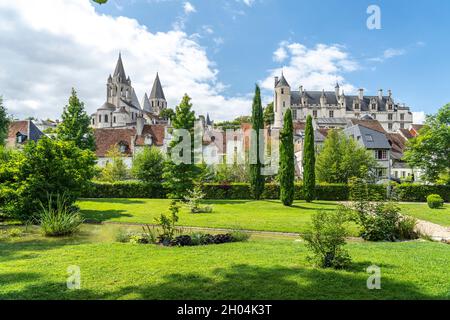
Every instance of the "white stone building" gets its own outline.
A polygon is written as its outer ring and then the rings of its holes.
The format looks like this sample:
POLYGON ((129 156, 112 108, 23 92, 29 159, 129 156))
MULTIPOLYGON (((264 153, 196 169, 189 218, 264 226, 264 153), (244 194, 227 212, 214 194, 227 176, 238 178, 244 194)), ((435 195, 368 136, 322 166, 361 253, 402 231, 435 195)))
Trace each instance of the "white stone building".
POLYGON ((273 128, 282 128, 284 113, 289 107, 293 111, 293 121, 304 121, 308 115, 311 115, 320 128, 342 128, 346 127, 348 118, 360 118, 369 117, 379 121, 385 130, 389 132, 394 132, 400 129, 408 129, 412 124, 413 118, 409 108, 403 105, 399 105, 394 100, 389 89, 387 97, 380 89, 377 96, 366 96, 363 89, 359 89, 358 95, 345 95, 337 83, 334 91, 307 91, 301 85, 297 91, 292 89, 282 73, 281 78, 275 77, 274 94, 274 109, 275 119, 273 128))

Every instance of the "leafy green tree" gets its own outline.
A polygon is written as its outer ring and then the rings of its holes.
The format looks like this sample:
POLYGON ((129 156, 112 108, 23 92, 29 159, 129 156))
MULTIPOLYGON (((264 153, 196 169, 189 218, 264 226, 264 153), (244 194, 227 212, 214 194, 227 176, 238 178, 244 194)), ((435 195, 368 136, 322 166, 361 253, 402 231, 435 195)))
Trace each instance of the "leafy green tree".
POLYGON ((273 102, 270 102, 264 109, 264 113, 263 118, 264 116, 264 121, 265 125, 270 125, 274 123, 274 111, 273 102))
POLYGON ((160 117, 167 120, 171 120, 172 121, 175 115, 175 114, 174 110, 170 108, 165 108, 167 109, 163 109, 160 113, 160 117))
POLYGON ((89 187, 89 183, 94 175, 95 156, 92 151, 79 149, 73 142, 53 140, 44 136, 37 143, 30 141, 24 148, 23 152, 14 153, 0 172, 0 188, 1 202, 4 212, 19 219, 26 220, 35 216, 41 207, 40 203, 48 207, 48 194, 64 194, 67 198, 68 204, 73 204, 82 191, 89 187))
POLYGON ((261 102, 261 95, 259 86, 257 84, 253 101, 252 112, 252 129, 256 132, 257 136, 256 141, 252 141, 251 144, 256 146, 252 148, 252 152, 256 152, 256 163, 250 164, 250 185, 252 193, 255 199, 259 200, 264 190, 265 177, 260 173, 263 166, 263 159, 260 159, 260 155, 264 154, 264 145, 260 143, 259 134, 259 130, 264 128, 263 116, 263 112, 261 102))
POLYGON ((182 138, 181 136, 178 141, 175 138, 171 141, 170 146, 169 155, 172 157, 166 163, 164 167, 163 180, 163 186, 170 190, 168 196, 171 198, 176 198, 180 199, 185 195, 187 191, 193 189, 196 178, 198 178, 202 171, 200 167, 194 164, 194 135, 195 113, 192 109, 191 98, 185 94, 181 102, 176 108, 175 116, 172 122, 173 129, 183 129, 188 130, 191 136, 190 146, 190 150, 181 150, 179 154, 180 157, 186 157, 191 161, 187 161, 177 164, 172 161, 173 151, 174 147, 181 142, 182 138), (190 154, 187 156, 183 154, 185 151, 190 154))
POLYGON ((164 163, 165 159, 164 156, 158 148, 151 146, 153 147, 145 147, 143 151, 137 154, 133 160, 132 171, 133 176, 138 179, 145 182, 160 183, 162 179, 162 174, 164 167, 164 163))
POLYGON ((0 97, 0 146, 5 144, 6 139, 8 134, 8 131, 10 120, 7 114, 6 109, 3 105, 3 99, 1 95, 0 97))
POLYGON ((292 113, 290 107, 286 112, 284 116, 284 123, 283 128, 280 134, 281 135, 280 152, 280 166, 279 171, 280 193, 280 198, 282 202, 285 206, 291 206, 294 200, 294 190, 295 168, 294 150, 293 131, 292 113))
POLYGON ((314 131, 312 123, 312 119, 311 115, 308 115, 307 120, 305 131, 304 145, 303 156, 303 187, 305 199, 307 202, 311 202, 315 196, 315 156, 314 135, 314 131))
MULTIPOLYGON (((425 126, 420 130, 419 135, 408 142, 404 158, 411 166, 423 169, 425 179, 431 182, 436 182, 441 178, 450 177, 450 103, 441 108, 435 115, 428 115, 426 119, 425 126)), ((446 180, 448 184, 450 180, 446 180)))
POLYGON ((108 150, 106 157, 112 159, 105 166, 101 171, 100 180, 108 182, 113 182, 126 180, 128 177, 128 169, 124 161, 123 156, 119 149, 117 145, 115 145, 108 150))
POLYGON ((95 149, 95 141, 92 128, 90 128, 90 116, 85 112, 84 103, 80 101, 74 88, 72 91, 71 96, 69 99, 69 104, 64 109, 62 116, 62 123, 57 128, 58 139, 65 141, 73 141, 77 147, 94 151, 95 149))
POLYGON ((348 137, 343 133, 336 130, 330 130, 325 140, 323 148, 318 152, 316 163, 316 174, 318 181, 330 183, 347 183, 351 177, 363 178, 367 178, 376 166, 376 162, 372 154, 353 139, 348 137))

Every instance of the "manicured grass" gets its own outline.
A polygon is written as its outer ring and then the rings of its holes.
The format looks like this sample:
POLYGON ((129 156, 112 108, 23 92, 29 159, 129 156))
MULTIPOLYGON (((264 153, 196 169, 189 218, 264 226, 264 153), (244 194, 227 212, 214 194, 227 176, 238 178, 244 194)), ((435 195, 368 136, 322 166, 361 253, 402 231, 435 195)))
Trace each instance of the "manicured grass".
MULTIPOLYGON (((206 214, 190 214, 187 208, 183 207, 180 213, 179 225, 218 228, 233 228, 238 227, 250 230, 290 232, 304 232, 311 219, 311 215, 318 210, 335 210, 338 205, 332 202, 321 201, 310 203, 299 201, 295 202, 293 207, 285 207, 278 201, 219 200, 204 202, 213 206, 214 212, 206 214)), ((84 216, 88 219, 99 221, 107 221, 141 223, 154 223, 154 218, 167 211, 171 200, 163 199, 92 199, 78 202, 84 216)), ((356 234, 356 228, 352 229, 356 234)))
POLYGON ((450 227, 450 204, 444 204, 444 208, 438 209, 430 209, 426 203, 418 203, 416 204, 401 204, 402 212, 409 215, 416 217, 416 218, 428 221, 445 226, 450 227))
POLYGON ((401 243, 376 243, 352 242, 347 246, 353 259, 352 268, 346 271, 325 270, 312 268, 306 259, 307 251, 304 244, 291 238, 266 238, 254 237, 249 242, 197 247, 168 248, 151 245, 138 245, 107 242, 92 242, 76 238, 64 240, 56 239, 45 239, 37 235, 32 235, 13 242, 0 242, 0 299, 436 299, 450 299, 450 293, 450 245, 420 241, 401 243), (365 270, 370 264, 381 267, 381 290, 368 290, 365 284, 369 275, 365 270), (81 290, 68 290, 66 286, 68 266, 80 266, 81 274, 81 290))

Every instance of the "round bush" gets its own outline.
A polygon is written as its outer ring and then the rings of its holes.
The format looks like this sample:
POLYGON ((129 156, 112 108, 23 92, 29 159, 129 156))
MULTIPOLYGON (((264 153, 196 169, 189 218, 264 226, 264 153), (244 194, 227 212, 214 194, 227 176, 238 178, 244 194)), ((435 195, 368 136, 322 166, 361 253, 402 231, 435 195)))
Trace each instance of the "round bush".
POLYGON ((432 194, 427 197, 427 202, 429 207, 433 209, 439 208, 443 207, 444 203, 444 201, 441 197, 441 196, 436 194, 432 194))

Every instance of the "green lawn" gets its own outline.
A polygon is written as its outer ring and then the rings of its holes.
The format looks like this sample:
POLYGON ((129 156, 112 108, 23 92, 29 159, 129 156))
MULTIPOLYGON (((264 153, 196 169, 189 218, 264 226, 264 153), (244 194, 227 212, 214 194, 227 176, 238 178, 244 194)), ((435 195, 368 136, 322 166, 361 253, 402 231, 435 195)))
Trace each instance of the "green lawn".
MULTIPOLYGON (((306 260, 307 252, 304 244, 292 238, 254 237, 248 242, 196 247, 170 248, 147 245, 122 244, 109 241, 88 241, 82 238, 62 239, 45 239, 35 234, 13 241, 0 241, 0 299, 436 299, 450 299, 450 246, 445 244, 419 241, 400 243, 376 243, 352 242, 347 246, 353 259, 352 268, 346 271, 323 270, 312 268, 306 260), (368 275, 364 269, 374 264, 382 268, 381 290, 369 290, 365 287, 368 275), (81 290, 68 290, 66 286, 67 268, 73 265, 79 266, 81 271, 81 290)), ((82 228, 95 228, 90 232, 97 233, 106 226, 85 226, 82 228)))
MULTIPOLYGON (((233 228, 238 227, 250 230, 290 232, 301 232, 305 231, 312 214, 319 210, 335 210, 337 206, 334 202, 321 201, 308 204, 302 201, 295 202, 293 207, 285 207, 278 201, 221 200, 205 201, 205 203, 212 205, 214 209, 213 213, 203 214, 191 214, 186 207, 181 208, 179 225, 218 228, 233 228)), ((92 199, 81 201, 78 204, 86 218, 98 221, 107 221, 141 223, 154 223, 154 218, 167 211, 171 200, 163 199, 92 199)))
MULTIPOLYGON (((181 209, 179 225, 218 228, 233 228, 238 227, 250 230, 289 232, 301 233, 306 230, 311 219, 311 215, 318 210, 335 210, 337 206, 335 202, 321 201, 310 203, 302 201, 296 201, 293 207, 284 207, 279 201, 271 200, 260 201, 240 200, 215 200, 204 202, 213 206, 215 212, 207 214, 190 214, 186 208, 181 209)), ((88 199, 77 202, 86 218, 98 221, 107 221, 137 223, 154 223, 154 218, 167 211, 171 200, 165 199, 88 199)), ((426 204, 402 204, 402 212, 416 217, 443 225, 450 226, 450 207, 447 203, 444 209, 432 210, 426 204)), ((355 225, 350 226, 352 235, 357 235, 358 231, 355 225)))
POLYGON ((438 209, 430 209, 426 203, 419 203, 415 204, 401 204, 402 210, 405 213, 420 219, 428 221, 445 226, 450 227, 450 204, 445 204, 444 208, 438 209))

